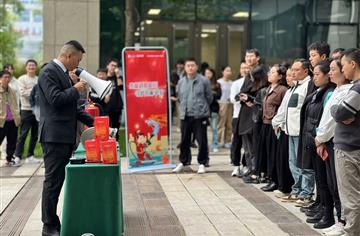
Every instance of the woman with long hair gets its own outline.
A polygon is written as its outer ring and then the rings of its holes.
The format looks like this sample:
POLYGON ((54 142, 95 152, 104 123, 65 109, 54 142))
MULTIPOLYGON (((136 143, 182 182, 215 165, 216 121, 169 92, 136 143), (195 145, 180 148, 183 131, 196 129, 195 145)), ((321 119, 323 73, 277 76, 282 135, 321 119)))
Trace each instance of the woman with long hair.
POLYGON ((287 68, 282 65, 273 65, 268 74, 268 81, 270 84, 266 91, 266 94, 262 104, 263 104, 263 109, 262 118, 263 124, 261 128, 259 144, 257 148, 259 150, 258 165, 258 176, 261 176, 261 173, 265 173, 266 178, 270 181, 266 186, 260 188, 264 191, 274 191, 278 185, 278 181, 276 169, 277 162, 276 161, 276 151, 278 143, 277 137, 273 131, 271 123, 273 118, 276 114, 284 96, 287 90, 286 83, 286 74, 287 68))
POLYGON ((219 106, 218 99, 220 99, 221 95, 221 88, 220 84, 216 81, 215 72, 212 68, 206 68, 204 74, 205 72, 205 77, 206 77, 210 80, 212 92, 213 94, 213 101, 210 106, 211 114, 211 119, 210 123, 212 130, 213 135, 212 148, 213 152, 218 152, 218 130, 217 128, 218 124, 218 120, 219 106))
POLYGON ((255 147, 257 147, 258 137, 259 133, 262 123, 262 101, 265 96, 267 84, 267 74, 265 68, 262 66, 256 66, 245 78, 244 83, 238 96, 239 100, 241 101, 242 107, 240 111, 237 126, 238 134, 241 135, 244 151, 244 155, 249 172, 247 176, 244 179, 245 182, 250 183, 257 179, 255 174, 256 172, 256 162, 257 151, 255 147), (251 172, 252 176, 248 176, 251 172))
POLYGON ((324 111, 321 118, 320 123, 317 129, 315 141, 317 147, 317 151, 318 155, 322 155, 322 153, 326 152, 328 153, 328 157, 325 161, 328 185, 333 199, 337 217, 338 219, 338 223, 329 228, 325 229, 324 233, 328 233, 332 235, 338 235, 345 234, 345 231, 343 229, 345 224, 345 220, 342 214, 341 204, 338 190, 336 174, 335 168, 334 153, 334 147, 333 138, 335 133, 336 121, 331 117, 330 109, 333 105, 340 104, 351 87, 352 85, 345 78, 341 71, 342 67, 340 60, 333 60, 330 65, 329 75, 331 82, 335 83, 337 87, 334 90, 332 95, 325 106, 324 111))
MULTIPOLYGON (((326 103, 332 94, 335 86, 329 79, 330 63, 329 61, 320 61, 314 68, 314 76, 313 80, 315 85, 318 89, 308 96, 306 98, 303 106, 301 110, 300 123, 300 133, 297 166, 303 170, 301 171, 307 171, 313 169, 315 173, 315 179, 320 195, 320 202, 322 206, 321 210, 317 213, 307 218, 307 223, 314 223, 314 228, 326 228, 331 226, 335 223, 333 213, 333 202, 327 182, 326 166, 324 161, 328 158, 326 153, 317 154, 317 150, 315 142, 316 130, 318 126, 326 103)), ((311 201, 311 196, 300 196, 297 205, 300 206, 307 204, 311 201)), ((304 179, 303 183, 308 180, 304 179)))
POLYGON ((288 89, 285 94, 282 101, 277 113, 272 120, 272 124, 276 137, 277 135, 278 143, 276 154, 277 159, 276 163, 278 182, 278 189, 274 191, 275 197, 280 198, 288 196, 291 191, 291 187, 294 183, 294 181, 290 170, 289 163, 289 138, 285 128, 286 124, 286 107, 290 98, 291 93, 292 89, 295 84, 293 80, 291 68, 288 68, 286 74, 286 78, 288 89))

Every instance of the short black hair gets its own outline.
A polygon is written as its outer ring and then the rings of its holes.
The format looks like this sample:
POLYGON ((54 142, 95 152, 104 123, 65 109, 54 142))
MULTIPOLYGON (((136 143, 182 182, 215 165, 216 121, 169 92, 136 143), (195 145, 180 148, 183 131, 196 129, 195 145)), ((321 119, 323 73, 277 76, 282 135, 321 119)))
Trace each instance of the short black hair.
POLYGON ((71 40, 66 43, 64 44, 66 45, 70 45, 76 48, 76 50, 78 50, 80 52, 85 53, 85 49, 83 47, 78 41, 75 40, 71 40))
POLYGON ((10 63, 6 64, 3 66, 3 70, 8 70, 10 68, 14 69, 14 68, 13 64, 8 64, 10 63))
POLYGON ((106 64, 107 65, 108 65, 112 62, 116 62, 119 67, 119 60, 115 58, 112 58, 108 59, 108 60, 106 64))
POLYGON ((247 48, 246 53, 254 53, 256 57, 259 57, 260 55, 259 51, 257 50, 259 49, 253 48, 252 49, 248 49, 247 48))
POLYGON ((183 64, 185 64, 184 59, 181 58, 177 60, 176 65, 179 64, 185 65, 183 64))
POLYGON ((328 43, 326 42, 320 41, 322 42, 318 41, 313 43, 308 47, 308 52, 311 52, 309 51, 314 50, 318 52, 320 56, 324 54, 327 56, 325 57, 329 57, 330 51, 330 47, 328 43))
POLYGON ((11 73, 5 70, 1 71, 0 72, 0 77, 3 77, 5 75, 9 75, 11 78, 11 73))
POLYGON ((333 50, 332 53, 332 54, 337 53, 342 53, 346 50, 343 48, 337 48, 333 50))
POLYGON ((97 71, 97 73, 101 72, 108 73, 108 69, 106 68, 99 68, 97 71))
POLYGON ((25 64, 26 67, 28 64, 29 63, 34 63, 37 67, 38 64, 36 60, 32 59, 28 59, 25 64))
POLYGON ((184 64, 186 64, 186 62, 195 62, 196 65, 198 65, 198 64, 195 58, 193 57, 189 57, 184 60, 184 64))
POLYGON ((326 59, 326 60, 318 62, 315 66, 314 68, 317 67, 319 67, 320 71, 324 74, 328 74, 330 70, 330 64, 332 60, 330 59, 326 59))
POLYGON ((296 59, 295 58, 294 63, 299 62, 302 64, 302 68, 305 69, 309 70, 307 71, 310 72, 310 62, 308 60, 301 58, 300 59, 296 59))
POLYGON ((345 58, 351 61, 353 61, 358 65, 356 66, 360 67, 360 49, 356 48, 351 48, 344 51, 344 55, 342 56, 347 57, 345 58))

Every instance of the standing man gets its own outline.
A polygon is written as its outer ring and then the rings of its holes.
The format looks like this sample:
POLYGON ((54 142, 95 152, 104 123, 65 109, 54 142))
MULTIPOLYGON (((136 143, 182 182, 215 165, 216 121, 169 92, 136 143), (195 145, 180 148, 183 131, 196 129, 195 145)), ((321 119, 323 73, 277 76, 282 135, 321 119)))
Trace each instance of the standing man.
POLYGON ((186 165, 191 161, 191 152, 190 148, 191 142, 191 133, 194 133, 196 140, 199 145, 198 162, 200 165, 197 173, 201 174, 205 173, 205 165, 208 159, 207 125, 210 114, 210 105, 213 99, 210 82, 207 78, 197 73, 198 67, 195 58, 189 58, 185 60, 185 69, 186 75, 179 80, 177 87, 177 91, 180 108, 181 130, 180 158, 180 163, 172 172, 181 172, 186 165))
MULTIPOLYGON (((240 66, 240 78, 233 82, 231 87, 230 100, 233 105, 232 131, 233 135, 231 147, 231 162, 235 167, 231 175, 232 176, 239 176, 244 167, 241 163, 241 157, 242 139, 241 135, 237 133, 238 127, 237 128, 239 114, 241 109, 241 103, 237 95, 241 93, 240 92, 244 82, 245 76, 249 73, 250 67, 243 61, 240 66)), ((247 172, 247 168, 245 168, 245 172, 247 172)))
POLYGON ((335 158, 336 174, 341 202, 344 209, 344 215, 346 219, 346 224, 344 230, 347 232, 343 235, 356 236, 360 235, 360 207, 359 203, 360 195, 360 113, 360 49, 349 49, 344 52, 344 55, 341 60, 342 68, 345 78, 351 80, 353 84, 348 93, 341 104, 331 107, 331 113, 334 119, 337 123, 335 130, 334 142, 335 150, 335 158))
POLYGON ((6 161, 6 166, 19 166, 19 164, 14 162, 13 155, 15 150, 17 137, 17 133, 18 127, 20 123, 20 109, 18 103, 18 99, 16 90, 12 89, 9 85, 11 78, 11 74, 7 71, 1 71, 0 74, 0 144, 6 136, 7 140, 7 144, 6 157, 7 163, 6 161))
POLYGON ((309 84, 312 78, 309 76, 310 64, 306 59, 298 59, 294 61, 291 69, 295 86, 291 90, 286 106, 286 113, 285 117, 286 123, 286 132, 289 136, 289 164, 290 170, 295 182, 293 186, 290 195, 282 197, 282 201, 287 202, 294 202, 300 199, 308 199, 312 196, 314 188, 314 171, 311 169, 302 169, 297 166, 298 149, 300 132, 300 116, 302 107, 309 90, 309 84))
POLYGON ((30 104, 30 97, 33 87, 37 84, 38 78, 35 73, 36 73, 37 62, 33 59, 29 59, 25 64, 26 68, 26 74, 19 77, 18 82, 20 93, 20 104, 21 102, 20 114, 21 118, 20 133, 14 154, 15 162, 19 164, 24 150, 24 144, 30 130, 31 130, 31 134, 30 139, 28 152, 26 162, 31 163, 39 163, 40 161, 34 157, 34 151, 38 137, 38 121, 37 121, 30 104))
POLYGON ((79 42, 73 40, 66 43, 60 50, 58 57, 47 64, 42 70, 39 77, 40 122, 40 141, 42 145, 44 155, 45 173, 45 179, 43 184, 42 201, 42 206, 43 236, 56 236, 60 234, 60 221, 56 214, 58 199, 63 183, 65 176, 65 167, 69 161, 73 151, 76 139, 77 119, 88 126, 93 126, 93 120, 91 116, 86 113, 77 106, 77 101, 79 98, 79 93, 86 89, 86 82, 82 81, 73 81, 67 72, 74 70, 79 64, 85 51, 79 42))
MULTIPOLYGON (((123 107, 123 101, 120 92, 122 88, 123 83, 121 79, 120 80, 119 67, 119 63, 117 59, 112 58, 108 61, 107 68, 108 72, 107 76, 107 80, 112 82, 112 93, 111 93, 109 102, 107 104, 108 113, 110 121, 110 127, 120 129, 121 114, 123 107)), ((116 140, 118 140, 119 136, 118 131, 116 135, 116 140)))
MULTIPOLYGON (((18 80, 14 76, 14 72, 15 70, 13 64, 5 64, 3 68, 4 73, 5 72, 9 72, 11 76, 10 77, 9 87, 14 91, 16 91, 17 101, 17 105, 20 106, 20 93, 18 84, 18 80)), ((7 141, 6 137, 5 137, 1 144, 1 154, 3 155, 8 152, 6 151, 9 146, 7 143, 7 141)), ((16 142, 15 145, 16 147, 16 142)), ((20 164, 19 162, 18 164, 20 164)))
POLYGON ((245 63, 250 67, 250 71, 256 67, 260 62, 260 55, 259 51, 255 48, 251 49, 247 49, 246 51, 245 58, 245 63))

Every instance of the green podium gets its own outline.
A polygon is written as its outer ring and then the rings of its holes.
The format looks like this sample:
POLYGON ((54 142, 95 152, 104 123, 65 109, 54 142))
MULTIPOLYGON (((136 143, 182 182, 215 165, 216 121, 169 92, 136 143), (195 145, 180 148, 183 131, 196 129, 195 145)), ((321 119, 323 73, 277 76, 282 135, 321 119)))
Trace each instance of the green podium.
MULTIPOLYGON (((85 233, 91 233, 96 236, 115 236, 122 235, 124 230, 123 221, 121 170, 119 162, 116 164, 111 165, 103 164, 68 164, 66 167, 66 174, 64 188, 64 199, 62 215, 62 219, 61 236, 67 236, 71 235, 76 236, 80 236, 85 233)), ((82 155, 81 150, 81 146, 74 155, 82 155)))

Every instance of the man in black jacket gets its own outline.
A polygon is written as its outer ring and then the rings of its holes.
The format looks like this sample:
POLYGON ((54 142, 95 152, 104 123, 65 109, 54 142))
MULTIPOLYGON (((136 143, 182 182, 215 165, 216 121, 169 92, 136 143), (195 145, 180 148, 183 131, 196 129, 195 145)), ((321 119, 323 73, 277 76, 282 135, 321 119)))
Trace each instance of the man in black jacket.
POLYGON ((43 184, 42 205, 43 236, 56 235, 60 235, 60 221, 56 214, 58 199, 63 183, 65 176, 65 167, 71 156, 75 145, 77 120, 82 122, 89 126, 93 126, 93 121, 92 117, 79 108, 77 104, 80 92, 86 90, 86 82, 82 81, 73 81, 67 72, 74 70, 79 64, 85 51, 81 44, 76 41, 68 41, 61 49, 58 57, 50 62, 41 70, 38 82, 39 86, 40 116, 39 135, 44 155, 45 173, 45 179, 43 184))

